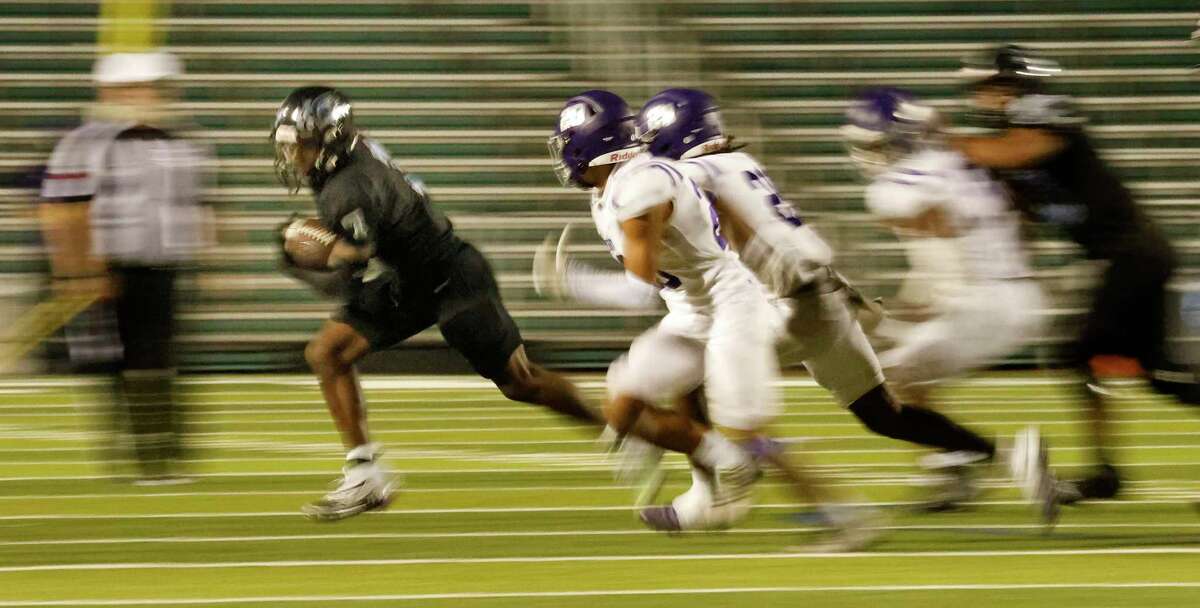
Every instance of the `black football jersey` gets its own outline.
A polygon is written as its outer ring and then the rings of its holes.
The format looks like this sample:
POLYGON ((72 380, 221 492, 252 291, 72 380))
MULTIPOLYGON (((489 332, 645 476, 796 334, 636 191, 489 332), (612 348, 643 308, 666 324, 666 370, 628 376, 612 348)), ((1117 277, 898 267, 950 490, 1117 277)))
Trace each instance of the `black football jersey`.
POLYGON ((432 206, 421 184, 394 165, 382 146, 365 138, 359 140, 349 155, 347 164, 338 169, 316 192, 316 204, 320 221, 343 237, 356 244, 374 245, 376 257, 388 265, 407 286, 425 286, 433 288, 445 281, 446 265, 465 244, 455 233, 448 218, 432 206))
POLYGON ((1028 95, 1011 103, 1008 111, 1010 124, 1016 127, 1049 129, 1066 139, 1067 145, 1062 150, 1031 167, 996 172, 1013 193, 1019 207, 1035 220, 1060 226, 1093 259, 1106 259, 1162 245, 1163 238, 1113 171, 1102 161, 1082 126, 1084 121, 1074 111, 1066 97, 1045 95, 1028 95))

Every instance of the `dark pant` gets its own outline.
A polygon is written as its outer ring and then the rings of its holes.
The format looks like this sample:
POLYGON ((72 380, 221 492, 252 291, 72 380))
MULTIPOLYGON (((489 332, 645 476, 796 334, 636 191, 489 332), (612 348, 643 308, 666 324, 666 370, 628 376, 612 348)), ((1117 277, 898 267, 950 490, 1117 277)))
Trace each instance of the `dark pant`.
POLYGON ((394 287, 384 278, 364 284, 361 293, 345 305, 335 318, 350 325, 370 342, 373 350, 381 350, 394 346, 433 325, 437 325, 448 345, 460 353, 478 374, 504 385, 508 360, 523 342, 519 329, 504 306, 491 267, 481 253, 471 246, 464 246, 445 266, 442 280, 438 285, 416 288, 394 287))
POLYGON ((119 333, 124 352, 122 368, 126 370, 146 370, 169 369, 173 366, 172 342, 174 335, 175 294, 174 290, 176 275, 175 269, 143 266, 118 266, 111 269, 119 287, 119 295, 114 302, 119 333))
POLYGON ((176 271, 172 268, 141 266, 115 266, 111 269, 118 286, 118 295, 113 303, 123 354, 120 364, 119 390, 143 475, 154 476, 166 474, 169 462, 181 456, 181 416, 173 393, 175 286, 176 271))
POLYGON ((1136 358, 1146 371, 1155 370, 1162 360, 1165 330, 1166 285, 1174 269, 1172 257, 1169 251, 1113 257, 1094 296, 1092 306, 1072 355, 1072 363, 1081 369, 1087 369, 1091 358, 1097 355, 1116 355, 1136 358))

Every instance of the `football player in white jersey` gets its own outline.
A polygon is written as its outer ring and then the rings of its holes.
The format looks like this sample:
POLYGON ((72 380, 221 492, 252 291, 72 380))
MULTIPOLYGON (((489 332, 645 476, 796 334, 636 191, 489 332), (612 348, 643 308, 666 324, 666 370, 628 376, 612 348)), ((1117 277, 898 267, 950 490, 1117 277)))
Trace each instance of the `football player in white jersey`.
MULTIPOLYGON (((881 435, 951 452, 978 454, 980 459, 991 459, 997 452, 993 443, 932 410, 914 404, 897 404, 884 386, 879 361, 847 305, 850 290, 829 267, 833 257, 829 248, 782 197, 760 165, 746 153, 734 151, 721 123, 718 106, 706 93, 689 89, 667 89, 647 102, 638 117, 639 135, 654 155, 678 160, 673 165, 711 193, 724 232, 745 263, 772 292, 777 304, 776 331, 781 361, 804 363, 816 380, 868 428, 881 435)), ((1031 468, 1021 471, 1023 484, 1040 483, 1046 472, 1041 457, 1025 457, 1031 468)), ((965 471, 954 468, 956 487, 970 482, 965 471)), ((1035 456, 1039 454, 1037 440, 1029 436, 1024 443, 1035 456)))
MULTIPOLYGON (((886 87, 864 91, 846 111, 847 122, 841 130, 856 164, 871 181, 865 192, 867 209, 902 238, 940 241, 957 261, 954 279, 941 279, 932 307, 933 316, 898 336, 895 345, 880 356, 891 386, 910 403, 925 404, 935 383, 985 366, 1022 348, 1041 332, 1039 312, 1045 305, 1021 241, 1019 216, 1000 187, 984 170, 971 166, 962 155, 946 147, 938 133, 939 123, 936 111, 906 92, 886 87)), ((1027 479, 1026 493, 1039 496, 1050 490, 1054 480, 1048 475, 1039 481, 1027 479)), ((961 453, 949 455, 947 463, 970 462, 979 456, 961 453)), ((1030 454, 1033 430, 1016 442, 1030 454)), ((1045 517, 1051 522, 1057 511, 1054 501, 1047 501, 1045 517)), ((1020 456, 1012 461, 1016 467, 1030 462, 1020 456)), ((967 498, 950 495, 947 500, 967 498)))
POLYGON ((929 388, 936 382, 984 366, 995 359, 1010 355, 1039 334, 1039 310, 1045 305, 1021 241, 1019 214, 1010 204, 1004 191, 981 169, 970 166, 963 156, 941 144, 937 133, 936 112, 907 93, 896 89, 875 89, 863 93, 847 112, 848 123, 841 128, 856 164, 871 181, 865 192, 867 209, 903 238, 934 238, 947 244, 958 261, 959 277, 939 290, 936 315, 903 335, 895 347, 880 355, 891 385, 916 403, 925 403, 929 388))
POLYGON ((710 203, 698 187, 667 162, 651 157, 635 139, 634 116, 622 98, 608 91, 591 90, 569 99, 560 114, 557 128, 549 143, 560 181, 592 191, 591 211, 598 233, 626 271, 605 273, 577 266, 554 287, 569 297, 597 304, 626 307, 645 307, 661 298, 670 310, 661 322, 637 338, 627 353, 610 366, 605 414, 610 426, 620 437, 631 433, 663 448, 687 454, 694 463, 713 472, 713 507, 671 523, 678 530, 731 524, 747 512, 758 468, 750 454, 716 430, 710 430, 683 414, 654 406, 690 394, 703 384, 708 392, 711 421, 724 429, 752 433, 777 414, 779 406, 774 381, 778 370, 768 326, 764 322, 770 307, 756 280, 726 248, 710 203))

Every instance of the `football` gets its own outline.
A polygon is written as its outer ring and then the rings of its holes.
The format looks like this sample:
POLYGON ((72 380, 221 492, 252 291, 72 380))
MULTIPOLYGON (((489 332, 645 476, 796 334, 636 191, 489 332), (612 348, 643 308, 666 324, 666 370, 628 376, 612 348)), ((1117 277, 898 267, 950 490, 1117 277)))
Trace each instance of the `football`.
POLYGON ((323 270, 328 268, 328 262, 334 245, 339 237, 335 233, 313 218, 299 218, 289 224, 284 231, 284 251, 298 267, 311 270, 323 270))

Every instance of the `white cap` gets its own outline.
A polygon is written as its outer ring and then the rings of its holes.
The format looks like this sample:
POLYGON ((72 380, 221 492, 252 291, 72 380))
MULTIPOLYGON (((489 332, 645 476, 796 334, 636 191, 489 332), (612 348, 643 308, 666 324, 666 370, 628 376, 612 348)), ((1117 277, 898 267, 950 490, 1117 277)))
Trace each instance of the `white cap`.
POLYGON ((96 61, 93 71, 93 82, 98 85, 123 85, 155 82, 178 77, 183 74, 182 64, 175 55, 160 51, 134 53, 115 53, 103 56, 96 61))

